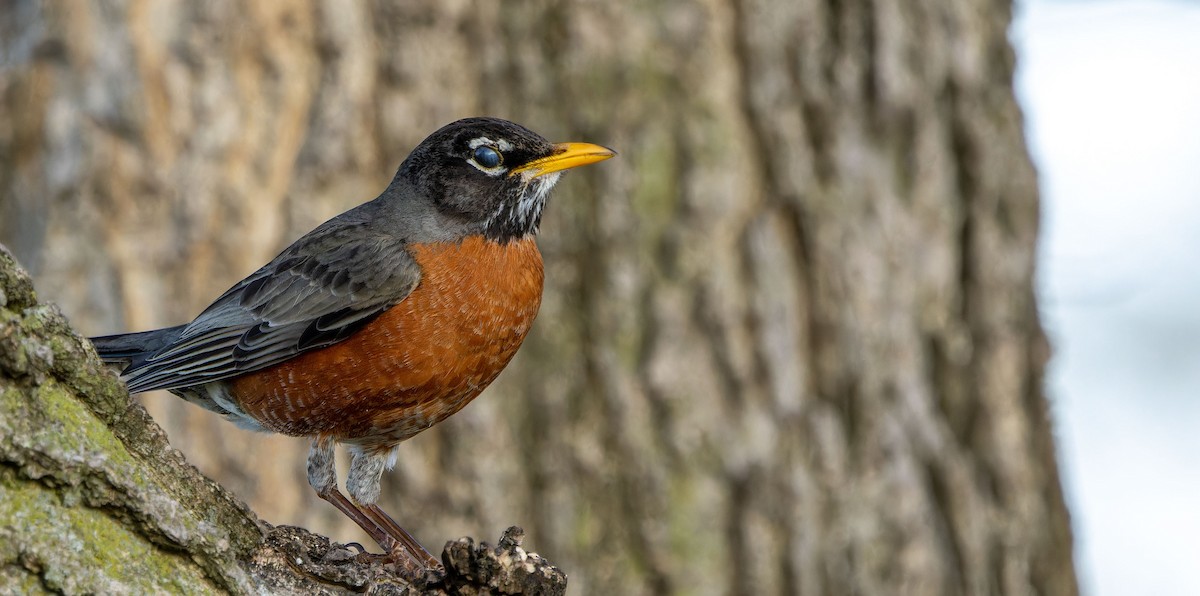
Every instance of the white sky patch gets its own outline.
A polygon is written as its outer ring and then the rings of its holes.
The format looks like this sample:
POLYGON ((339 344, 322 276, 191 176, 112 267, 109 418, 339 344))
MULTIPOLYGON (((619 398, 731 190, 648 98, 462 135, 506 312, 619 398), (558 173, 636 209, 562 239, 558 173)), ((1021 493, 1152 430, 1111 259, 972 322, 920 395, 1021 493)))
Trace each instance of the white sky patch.
POLYGON ((1030 0, 1021 3, 1012 35, 1018 51, 1018 94, 1026 113, 1029 143, 1039 170, 1043 202, 1043 223, 1039 264, 1039 299, 1055 349, 1048 379, 1069 505, 1072 510, 1083 589, 1094 596, 1137 594, 1200 594, 1200 559, 1194 537, 1200 534, 1200 25, 1200 3, 1152 1, 1063 2, 1030 0))

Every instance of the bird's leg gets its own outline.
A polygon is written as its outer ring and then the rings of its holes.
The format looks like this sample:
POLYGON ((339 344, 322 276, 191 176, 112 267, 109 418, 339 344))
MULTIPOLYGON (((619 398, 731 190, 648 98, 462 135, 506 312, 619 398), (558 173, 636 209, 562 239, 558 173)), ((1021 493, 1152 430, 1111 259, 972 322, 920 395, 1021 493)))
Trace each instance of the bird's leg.
POLYGON ((381 509, 376 504, 380 491, 380 483, 382 472, 388 466, 389 452, 369 453, 356 449, 352 449, 352 457, 347 482, 347 489, 362 512, 396 541, 403 545, 410 555, 425 568, 436 569, 441 568, 441 563, 410 534, 381 509))
POLYGON ((385 512, 375 504, 362 504, 363 512, 382 527, 392 536, 405 546, 409 552, 419 558, 426 568, 437 568, 441 566, 441 562, 419 543, 416 539, 385 512))
POLYGON ((392 552, 399 546, 399 542, 383 527, 365 514, 337 489, 334 444, 330 438, 318 437, 313 440, 307 460, 307 475, 310 484, 319 496, 334 506, 358 525, 388 552, 392 552))

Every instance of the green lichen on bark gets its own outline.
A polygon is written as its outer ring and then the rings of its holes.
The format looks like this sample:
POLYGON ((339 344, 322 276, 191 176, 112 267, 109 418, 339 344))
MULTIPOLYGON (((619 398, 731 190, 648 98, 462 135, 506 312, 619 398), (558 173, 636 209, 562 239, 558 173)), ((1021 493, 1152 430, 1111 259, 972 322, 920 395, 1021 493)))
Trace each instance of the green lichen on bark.
POLYGON ((244 505, 185 463, 139 405, 130 399, 113 375, 104 369, 85 339, 75 334, 56 307, 37 303, 32 283, 7 252, 0 246, 0 472, 4 481, 0 482, 0 569, 5 591, 35 585, 42 589, 70 592, 167 592, 244 589, 251 585, 239 561, 259 545, 263 534, 258 520, 244 505))
POLYGON ((6 567, 0 574, 0 592, 21 594, 25 588, 38 588, 55 592, 78 593, 198 593, 214 591, 214 585, 195 564, 182 556, 158 549, 150 542, 101 509, 84 506, 71 506, 62 494, 40 482, 22 478, 12 469, 5 469, 0 475, 0 491, 5 496, 0 502, 0 519, 7 519, 7 527, 1 532, 10 535, 0 542, 0 559, 6 567))

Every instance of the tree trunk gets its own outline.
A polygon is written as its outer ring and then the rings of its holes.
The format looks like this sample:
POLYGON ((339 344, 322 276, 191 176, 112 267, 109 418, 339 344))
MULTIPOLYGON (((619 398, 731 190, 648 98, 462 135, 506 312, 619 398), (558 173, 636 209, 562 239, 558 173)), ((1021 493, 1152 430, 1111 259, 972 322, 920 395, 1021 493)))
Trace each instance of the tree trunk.
MULTIPOLYGON (((584 140, 613 146, 621 157, 572 175, 560 185, 541 227, 547 285, 540 318, 518 357, 492 388, 462 413, 402 446, 398 469, 385 476, 384 505, 429 545, 461 534, 494 535, 513 522, 570 575, 578 593, 877 594, 1075 594, 1069 517, 1063 503, 1042 376, 1049 351, 1038 321, 1032 286, 1039 201, 1012 86, 1014 56, 1006 38, 1012 5, 1000 0, 949 2, 727 1, 645 3, 295 2, 8 3, 2 10, 0 161, 0 238, 31 268, 43 298, 59 303, 77 327, 96 334, 182 323, 297 236, 382 189, 408 150, 433 129, 458 117, 485 113, 519 121, 555 140, 584 140)), ((263 518, 365 542, 304 480, 304 441, 245 433, 172 397, 153 395, 146 405, 190 461, 241 497, 263 518)))

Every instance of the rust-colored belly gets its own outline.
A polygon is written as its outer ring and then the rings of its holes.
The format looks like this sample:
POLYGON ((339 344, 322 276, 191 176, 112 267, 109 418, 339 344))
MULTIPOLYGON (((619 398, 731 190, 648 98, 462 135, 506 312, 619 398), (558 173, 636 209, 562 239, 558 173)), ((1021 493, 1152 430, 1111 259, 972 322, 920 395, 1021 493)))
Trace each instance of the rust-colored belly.
POLYGON ((476 236, 457 243, 415 245, 413 254, 422 270, 422 280, 409 296, 342 343, 303 354, 278 365, 230 380, 230 391, 244 412, 272 431, 301 436, 321 434, 369 448, 386 448, 412 436, 458 411, 490 384, 513 357, 528 332, 540 305, 543 282, 542 258, 532 237, 502 245, 476 236))

